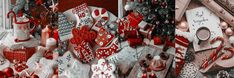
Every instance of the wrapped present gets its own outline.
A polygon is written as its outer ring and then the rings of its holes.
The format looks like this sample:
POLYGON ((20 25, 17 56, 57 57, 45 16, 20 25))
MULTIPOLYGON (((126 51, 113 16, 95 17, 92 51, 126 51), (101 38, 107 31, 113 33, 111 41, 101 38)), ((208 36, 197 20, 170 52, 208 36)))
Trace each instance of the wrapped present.
POLYGON ((94 56, 91 48, 88 42, 83 41, 81 44, 76 47, 75 48, 75 49, 78 53, 79 57, 82 62, 88 63, 94 59, 94 56))
POLYGON ((142 29, 139 30, 141 34, 143 34, 146 38, 151 39, 153 34, 152 35, 154 28, 155 30, 155 26, 151 26, 153 27, 150 27, 147 29, 146 30, 142 29))
POLYGON ((147 22, 143 21, 141 21, 138 25, 139 28, 144 30, 148 29, 149 26, 147 22))
POLYGON ((105 47, 101 47, 96 50, 95 54, 96 58, 101 59, 101 58, 105 58, 115 53, 116 53, 119 48, 118 44, 118 40, 117 42, 118 39, 114 39, 113 41, 109 46, 105 47))
POLYGON ((143 43, 143 39, 141 38, 129 38, 128 40, 129 46, 134 47, 138 45, 142 45, 143 43))
MULTIPOLYGON (((218 16, 221 18, 230 25, 233 26, 234 26, 234 15, 231 15, 225 8, 220 6, 219 4, 214 1, 216 0, 200 0, 201 2, 202 3, 213 12, 218 16)), ((233 13, 232 11, 231 13, 233 13)))
POLYGON ((186 11, 186 9, 188 6, 191 0, 176 0, 175 13, 175 17, 176 21, 180 21, 182 17, 183 16, 185 11, 186 11))
POLYGON ((72 9, 72 12, 74 15, 75 13, 79 21, 77 23, 76 27, 78 27, 86 25, 90 27, 93 25, 93 18, 91 16, 90 11, 86 3, 82 4, 72 9))
POLYGON ((9 48, 5 48, 3 51, 3 53, 6 58, 7 59, 11 62, 13 62, 13 60, 24 61, 25 62, 35 53, 36 49, 37 48, 34 47, 30 48, 24 48, 20 49, 12 50, 9 48))
POLYGON ((134 28, 138 28, 138 24, 143 20, 143 15, 137 12, 131 12, 126 18, 129 20, 130 24, 130 26, 134 28))

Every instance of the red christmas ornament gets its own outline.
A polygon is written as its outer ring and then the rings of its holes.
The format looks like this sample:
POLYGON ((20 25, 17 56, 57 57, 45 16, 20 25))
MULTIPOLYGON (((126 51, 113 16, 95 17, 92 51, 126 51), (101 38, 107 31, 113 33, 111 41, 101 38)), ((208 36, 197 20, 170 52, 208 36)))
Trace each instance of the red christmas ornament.
POLYGON ((154 37, 154 44, 157 45, 162 45, 163 43, 161 39, 162 38, 156 37, 154 37))
POLYGON ((39 76, 35 74, 34 74, 30 77, 33 78, 39 78, 39 76))
POLYGON ((12 77, 14 74, 14 72, 12 68, 8 67, 9 68, 4 69, 4 71, 7 77, 12 77))
POLYGON ((0 71, 0 78, 5 78, 6 76, 6 74, 4 72, 0 71))
POLYGON ((142 76, 142 78, 147 78, 147 74, 145 72, 142 76))

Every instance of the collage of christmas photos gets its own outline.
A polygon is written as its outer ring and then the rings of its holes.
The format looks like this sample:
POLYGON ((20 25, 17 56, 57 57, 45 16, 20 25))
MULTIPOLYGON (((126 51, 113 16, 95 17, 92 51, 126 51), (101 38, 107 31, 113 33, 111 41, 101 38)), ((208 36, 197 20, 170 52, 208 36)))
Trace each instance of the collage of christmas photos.
POLYGON ((234 0, 0 0, 0 78, 234 78, 234 0))

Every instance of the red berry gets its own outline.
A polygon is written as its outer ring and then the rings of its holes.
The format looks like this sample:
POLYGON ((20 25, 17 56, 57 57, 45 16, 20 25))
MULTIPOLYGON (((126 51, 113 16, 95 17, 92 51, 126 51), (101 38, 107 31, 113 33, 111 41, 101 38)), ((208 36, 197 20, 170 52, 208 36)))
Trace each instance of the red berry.
POLYGON ((4 69, 4 71, 7 77, 10 77, 14 75, 14 72, 12 68, 8 67, 9 68, 4 69))
POLYGON ((94 13, 97 17, 99 14, 99 10, 97 8, 94 12, 94 13))

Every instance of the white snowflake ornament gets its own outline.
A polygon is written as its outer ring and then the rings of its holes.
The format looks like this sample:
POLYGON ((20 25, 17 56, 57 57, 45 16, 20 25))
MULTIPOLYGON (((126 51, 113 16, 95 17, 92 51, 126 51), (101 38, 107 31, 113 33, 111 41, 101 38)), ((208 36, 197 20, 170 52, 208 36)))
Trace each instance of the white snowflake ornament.
POLYGON ((105 60, 103 59, 98 60, 98 62, 96 65, 92 65, 91 68, 93 72, 93 73, 91 77, 92 78, 116 78, 115 74, 114 76, 114 72, 116 68, 116 67, 114 64, 110 63, 109 63, 105 60))

